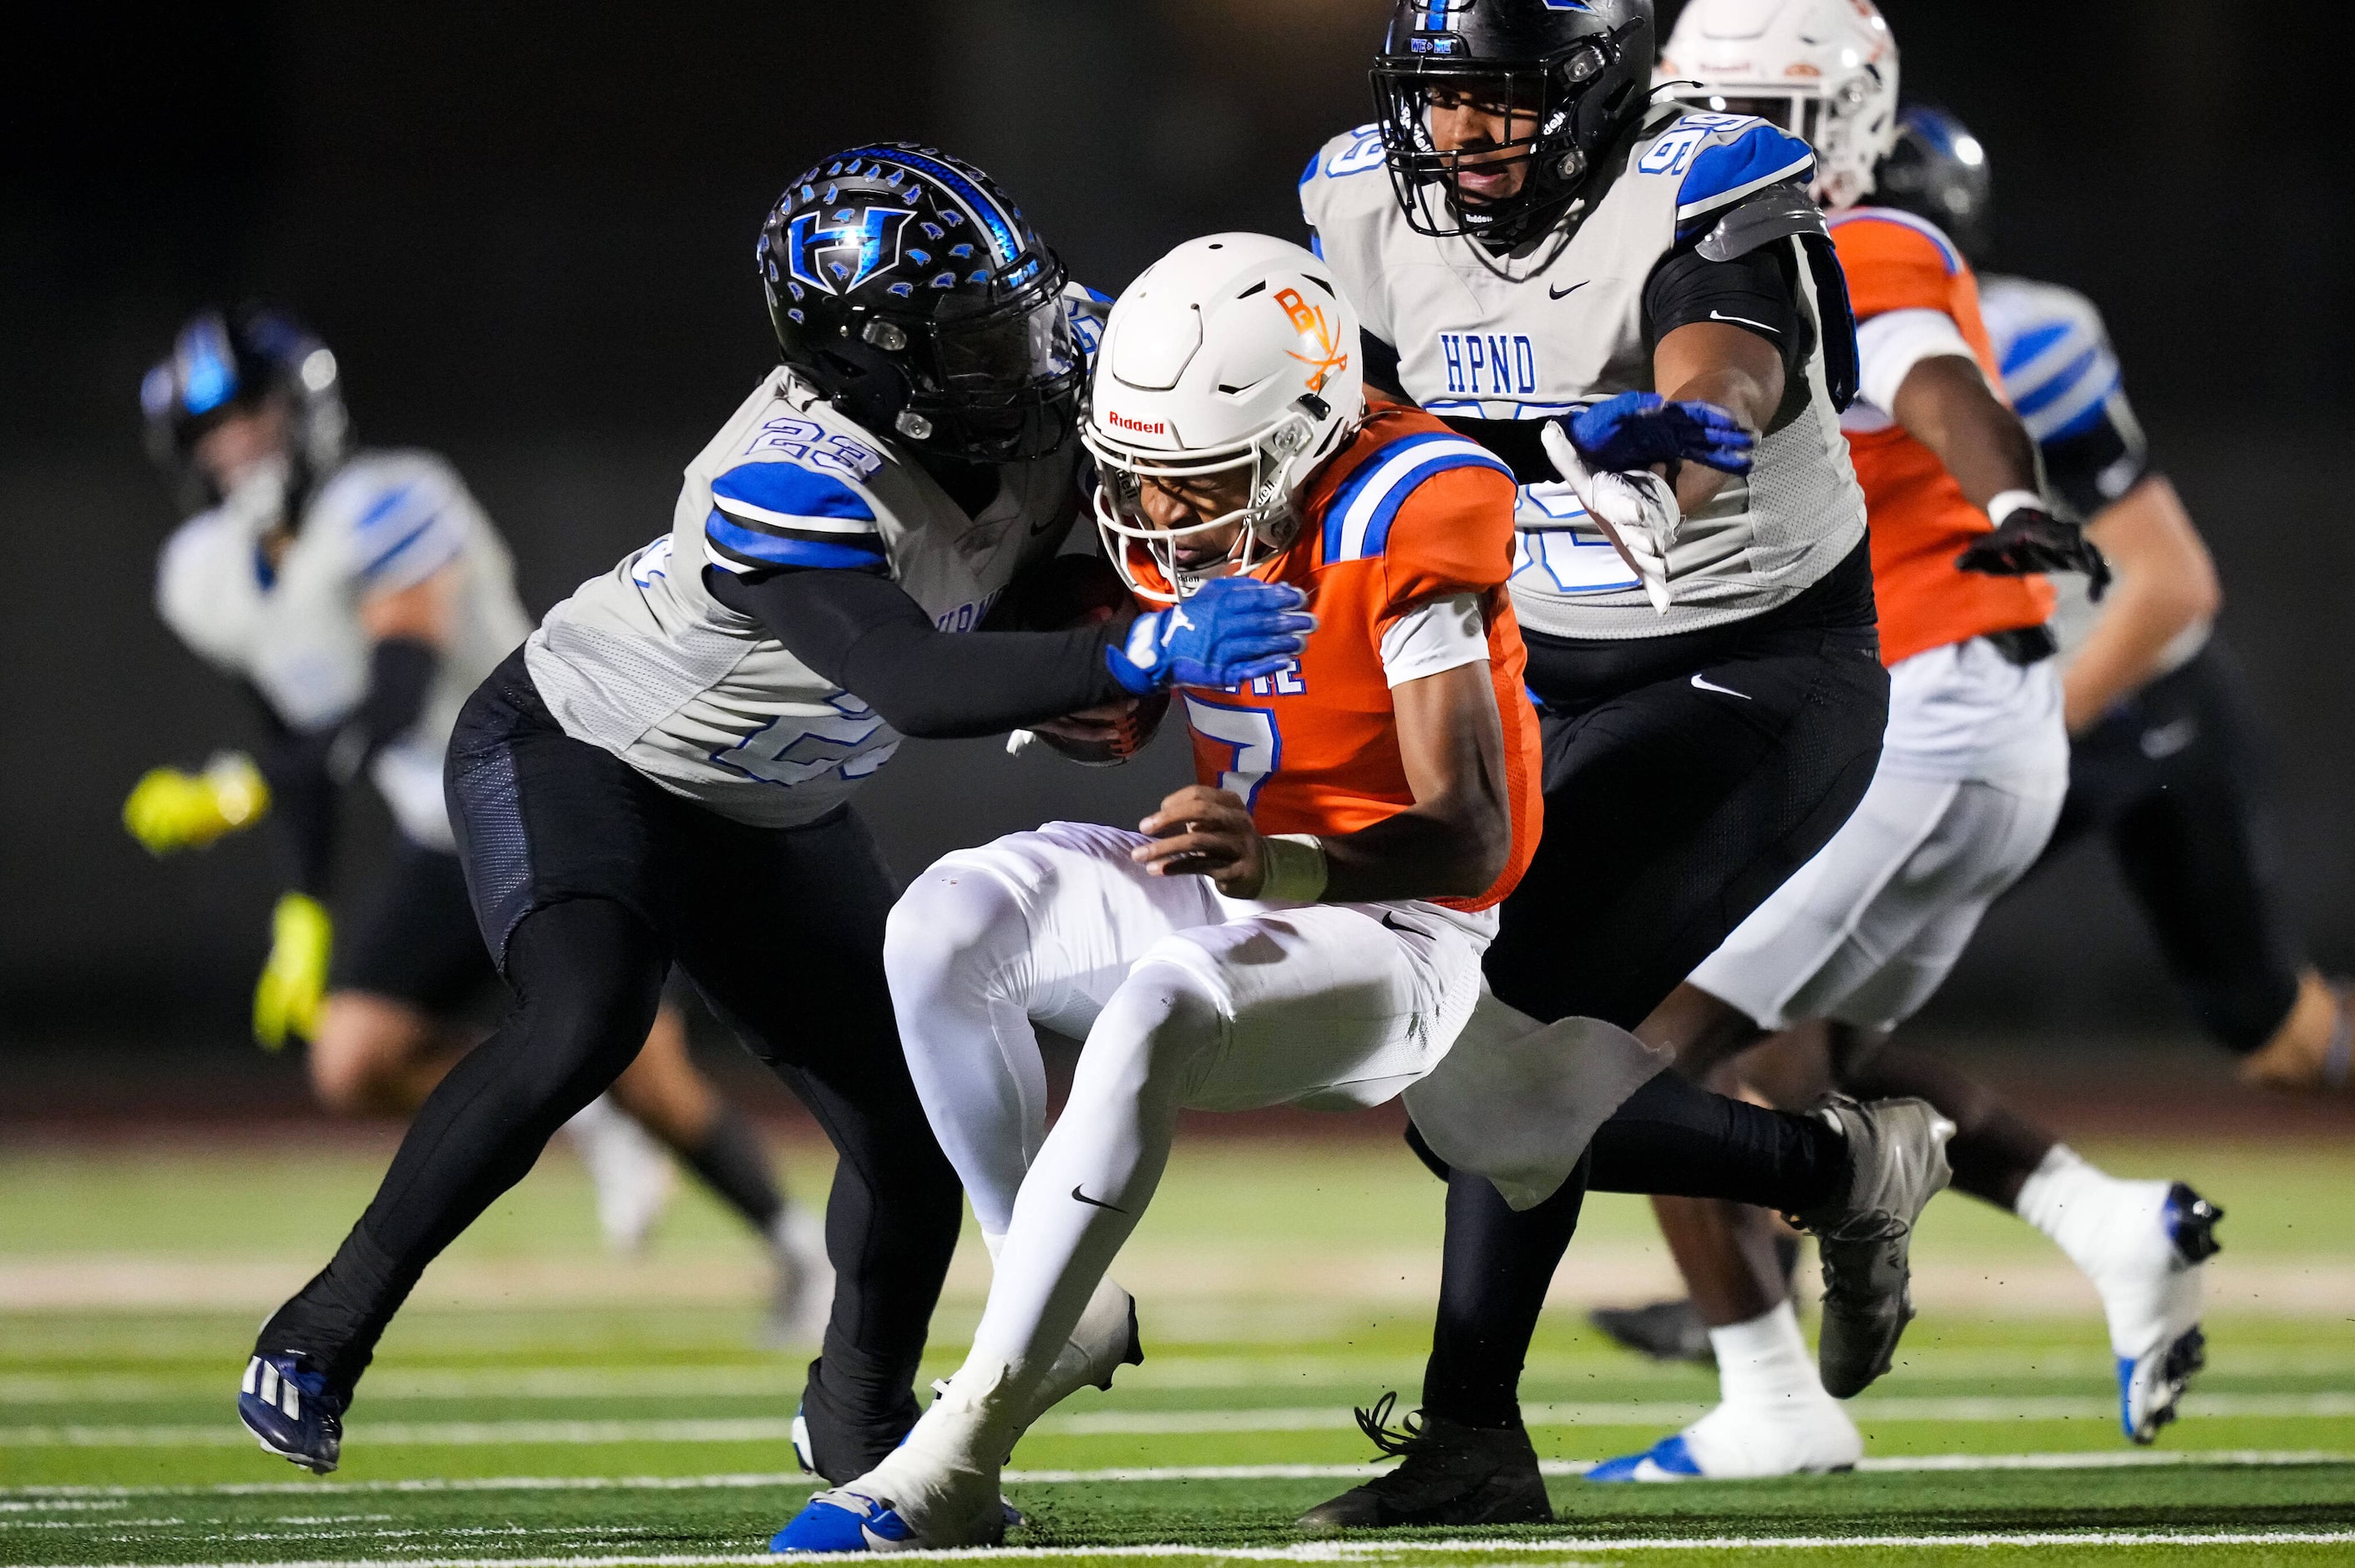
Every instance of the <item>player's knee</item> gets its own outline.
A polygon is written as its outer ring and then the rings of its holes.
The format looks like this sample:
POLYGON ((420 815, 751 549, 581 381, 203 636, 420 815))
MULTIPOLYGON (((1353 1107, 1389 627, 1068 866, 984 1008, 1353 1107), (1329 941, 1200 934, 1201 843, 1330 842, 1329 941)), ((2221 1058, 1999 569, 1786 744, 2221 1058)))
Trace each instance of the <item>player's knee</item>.
POLYGON ((1215 989, 1191 966, 1148 956, 1134 968, 1100 1016, 1080 1062, 1080 1075, 1097 1078, 1100 1088, 1153 1103, 1181 1104, 1209 1065, 1225 1035, 1228 1022, 1215 989))
POLYGON ((361 1116, 397 1113, 410 1108, 402 1093, 407 1066, 432 1044, 432 1023, 414 1010, 390 999, 341 991, 326 998, 317 1033, 306 1055, 314 1094, 327 1109, 338 1115, 361 1116))
POLYGON ((954 991, 971 991, 986 981, 1028 938, 1028 923, 1015 893, 997 877, 964 864, 935 865, 910 885, 890 912, 886 924, 884 963, 891 991, 903 1007, 954 991))
POLYGON ((635 1058, 654 1022, 668 962, 644 926, 629 912, 610 901, 583 899, 549 906, 526 918, 509 943, 507 974, 519 998, 516 1021, 534 1059, 563 1076, 587 1066, 609 1082, 635 1058))

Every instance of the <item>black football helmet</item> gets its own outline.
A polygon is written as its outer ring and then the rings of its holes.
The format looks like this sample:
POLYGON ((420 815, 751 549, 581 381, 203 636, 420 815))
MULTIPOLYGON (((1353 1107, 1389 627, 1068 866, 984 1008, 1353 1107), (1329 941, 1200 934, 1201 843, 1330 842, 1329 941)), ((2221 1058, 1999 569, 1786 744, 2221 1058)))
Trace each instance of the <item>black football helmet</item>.
POLYGON ((150 456, 201 498, 217 499, 188 460, 196 441, 231 410, 256 408, 270 397, 283 398, 293 418, 289 459, 307 477, 322 478, 340 464, 348 448, 349 427, 336 356, 293 313, 275 305, 250 303, 231 309, 208 308, 189 318, 176 335, 171 354, 148 370, 139 390, 150 456))
POLYGON ((788 186, 763 225, 755 257, 783 362, 860 424, 937 456, 969 462, 1012 462, 1048 454, 1074 434, 1086 369, 1061 299, 1067 277, 1060 261, 993 180, 960 159, 909 143, 859 146, 822 160, 788 186))
POLYGON ((1436 237, 1464 235, 1499 245, 1516 245, 1550 225, 1585 184, 1602 150, 1640 117, 1646 107, 1657 46, 1652 0, 1396 0, 1372 77, 1378 120, 1394 186, 1412 228, 1436 237), (1428 119, 1433 97, 1458 95, 1510 108, 1508 134, 1497 149, 1440 150, 1433 142, 1428 119), (1458 162, 1487 172, 1525 162, 1528 171, 1518 192, 1498 201, 1470 201, 1458 189, 1458 162))
POLYGON ((1877 166, 1874 202, 1916 214, 1940 227, 1975 265, 1983 260, 1991 243, 1991 175, 1984 146, 1950 111, 1925 104, 1903 108, 1898 118, 1896 147, 1877 166))

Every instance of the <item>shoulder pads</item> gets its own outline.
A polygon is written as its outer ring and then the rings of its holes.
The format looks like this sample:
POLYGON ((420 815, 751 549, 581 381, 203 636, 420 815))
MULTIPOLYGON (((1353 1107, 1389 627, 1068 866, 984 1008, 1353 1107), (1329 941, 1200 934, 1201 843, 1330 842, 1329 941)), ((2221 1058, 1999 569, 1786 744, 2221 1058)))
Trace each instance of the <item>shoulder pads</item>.
POLYGON ((1368 123, 1343 132, 1328 141, 1311 157, 1298 182, 1304 185, 1321 173, 1327 178, 1339 178, 1383 168, 1386 159, 1379 124, 1368 123))
POLYGON ((1776 240, 1800 235, 1828 236, 1828 232, 1821 209, 1795 180, 1770 185, 1741 202, 1723 216, 1695 248, 1703 260, 1719 262, 1734 260, 1776 240))
POLYGON ((1651 138, 1636 155, 1636 173, 1677 179, 1676 217, 1680 230, 1770 185, 1811 176, 1815 164, 1813 149, 1806 143, 1755 117, 1689 111, 1651 138))

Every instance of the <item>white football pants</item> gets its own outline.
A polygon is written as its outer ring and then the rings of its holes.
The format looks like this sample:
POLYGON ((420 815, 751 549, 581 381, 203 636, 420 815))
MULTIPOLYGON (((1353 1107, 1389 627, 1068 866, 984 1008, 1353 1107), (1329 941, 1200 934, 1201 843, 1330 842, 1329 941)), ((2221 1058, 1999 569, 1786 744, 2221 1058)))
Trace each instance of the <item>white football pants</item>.
POLYGON ((2068 789, 2069 758, 2057 673, 2050 660, 2024 668, 2009 664, 1986 641, 1976 640, 1923 652, 1892 667, 1890 718, 1882 755, 1865 798, 1826 846, 1758 907, 1689 978, 1771 1032, 1822 1017, 1873 1030, 1893 1027, 1924 1004, 1956 962, 1989 905, 2033 864, 2050 836, 2068 789))
POLYGON ((1054 823, 943 857, 909 888, 890 916, 885 959, 902 1041, 931 1123, 968 1191, 984 1232, 1005 1237, 969 1366, 994 1364, 989 1384, 1017 1404, 1051 1361, 1156 1190, 1181 1108, 1234 1110, 1295 1102, 1336 1110, 1380 1105, 1424 1076, 1443 1059, 1480 997, 1480 964, 1495 919, 1421 904, 1273 906, 1225 900, 1200 876, 1152 877, 1128 857, 1142 835, 1092 824, 1054 823), (1085 1041, 1068 1103, 1050 1133, 1035 1022, 1085 1041))

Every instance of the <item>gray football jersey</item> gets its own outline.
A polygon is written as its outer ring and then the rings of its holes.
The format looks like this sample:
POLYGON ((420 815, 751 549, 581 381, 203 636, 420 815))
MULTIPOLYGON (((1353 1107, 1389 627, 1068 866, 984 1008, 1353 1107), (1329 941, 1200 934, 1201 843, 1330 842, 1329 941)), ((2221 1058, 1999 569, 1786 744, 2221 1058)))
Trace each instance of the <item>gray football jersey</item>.
POLYGON ((474 688, 527 635, 531 624, 516 594, 512 557, 489 522, 446 461, 424 451, 361 451, 339 467, 311 496, 294 535, 273 569, 261 555, 260 539, 277 516, 277 506, 250 504, 250 492, 188 520, 170 537, 158 565, 157 604, 164 620, 200 657, 253 686, 289 728, 308 734, 345 722, 367 694, 371 643, 357 613, 364 599, 414 585, 453 565, 457 567, 454 640, 443 653, 417 726, 377 754, 370 773, 402 833, 429 848, 453 849, 442 784, 442 759, 458 711, 474 688))
POLYGON ((890 758, 902 738, 860 699, 809 669, 751 618, 720 604, 704 586, 705 567, 738 573, 777 568, 884 568, 945 632, 974 630, 1019 567, 1056 552, 1077 513, 1076 441, 1050 457, 1002 467, 999 495, 969 518, 922 467, 856 423, 782 367, 766 377, 687 470, 671 531, 558 604, 526 645, 530 676, 566 733, 610 751, 665 788, 738 821, 764 828, 801 825, 830 812, 890 758))
MULTIPOLYGON (((1416 234, 1394 197, 1377 127, 1359 127, 1327 143, 1303 175, 1300 199, 1318 249, 1371 332, 1397 348, 1401 386, 1433 414, 1490 419, 1545 419, 1628 390, 1652 390, 1652 348, 1645 330, 1643 291, 1657 262, 1681 239, 1705 233, 1745 199, 1774 185, 1806 177, 1814 161, 1806 144, 1754 118, 1692 112, 1667 103, 1654 106, 1602 195, 1547 234, 1500 258, 1470 239, 1416 234)), ((1565 485, 1548 482, 1521 487, 1513 600, 1523 625, 1555 636, 1611 641, 1656 636, 1743 619, 1787 601, 1833 567, 1864 537, 1865 515, 1827 374, 1822 315, 1813 288, 1801 288, 1797 303, 1814 328, 1817 345, 1745 480, 1735 480, 1686 522, 1668 562, 1675 601, 1667 615, 1656 614, 1636 577, 1565 485)), ((1810 275, 1800 238, 1774 241, 1795 248, 1802 280, 1810 275)))

